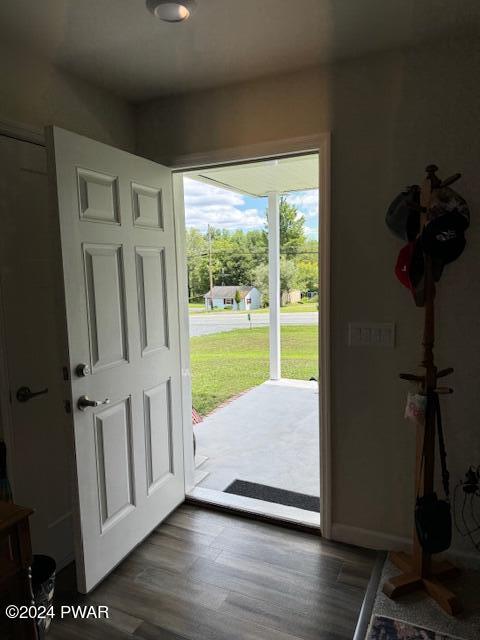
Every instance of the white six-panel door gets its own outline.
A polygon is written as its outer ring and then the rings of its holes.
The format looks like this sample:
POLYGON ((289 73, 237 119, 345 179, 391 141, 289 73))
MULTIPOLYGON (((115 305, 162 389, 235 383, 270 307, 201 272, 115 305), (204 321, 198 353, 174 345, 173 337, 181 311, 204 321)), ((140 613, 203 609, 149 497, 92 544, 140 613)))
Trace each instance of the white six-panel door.
POLYGON ((166 168, 130 154, 57 128, 48 129, 49 151, 57 190, 63 263, 70 366, 76 478, 75 483, 78 497, 76 555, 80 591, 87 592, 121 561, 184 497, 184 489, 178 308, 171 172, 166 168), (80 410, 77 404, 82 395, 105 404, 80 410), (78 365, 87 365, 86 376, 77 371, 78 365))

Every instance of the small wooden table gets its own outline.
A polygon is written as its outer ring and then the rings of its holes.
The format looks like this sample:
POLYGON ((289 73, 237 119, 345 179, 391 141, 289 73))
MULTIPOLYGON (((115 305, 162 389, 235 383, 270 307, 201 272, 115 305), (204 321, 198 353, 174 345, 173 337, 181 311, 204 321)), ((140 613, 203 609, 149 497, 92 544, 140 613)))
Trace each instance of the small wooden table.
POLYGON ((30 619, 20 620, 8 620, 5 614, 5 607, 9 604, 14 604, 18 606, 33 604, 33 596, 31 580, 31 573, 32 555, 29 525, 29 517, 34 511, 13 504, 0 501, 0 637, 9 639, 34 640, 38 639, 35 621, 30 619))

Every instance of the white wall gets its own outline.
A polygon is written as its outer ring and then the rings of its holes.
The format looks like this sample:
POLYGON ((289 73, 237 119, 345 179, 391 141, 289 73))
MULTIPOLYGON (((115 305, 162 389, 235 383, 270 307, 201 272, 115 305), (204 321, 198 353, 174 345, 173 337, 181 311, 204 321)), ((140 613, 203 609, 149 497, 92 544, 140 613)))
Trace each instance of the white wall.
POLYGON ((29 54, 2 43, 0 43, 0 121, 5 120, 40 128, 51 123, 92 138, 130 151, 134 149, 134 126, 132 109, 125 101, 83 81, 68 75, 37 55, 29 54))
POLYGON ((256 288, 253 288, 247 297, 251 299, 251 302, 250 309, 257 309, 261 307, 261 295, 260 291, 256 288))
POLYGON ((420 359, 422 314, 394 277, 393 268, 401 243, 389 234, 383 221, 387 204, 405 185, 421 180, 425 165, 435 161, 444 176, 460 170, 465 175, 458 187, 471 204, 472 220, 466 253, 446 270, 438 292, 438 322, 436 356, 439 366, 455 366, 456 372, 449 382, 456 388, 454 396, 444 399, 446 434, 452 482, 456 482, 469 464, 480 463, 480 405, 476 399, 480 382, 480 262, 478 258, 480 234, 480 181, 478 176, 480 152, 480 84, 478 80, 480 49, 476 41, 443 42, 420 49, 385 53, 335 65, 330 69, 314 68, 275 78, 151 102, 137 109, 138 152, 167 163, 179 155, 332 131, 332 245, 333 487, 333 520, 345 528, 353 527, 409 537, 412 527, 414 430, 402 417, 408 384, 398 380, 398 372, 414 370, 420 359), (398 342, 395 350, 349 348, 346 342, 348 321, 396 321, 398 342))

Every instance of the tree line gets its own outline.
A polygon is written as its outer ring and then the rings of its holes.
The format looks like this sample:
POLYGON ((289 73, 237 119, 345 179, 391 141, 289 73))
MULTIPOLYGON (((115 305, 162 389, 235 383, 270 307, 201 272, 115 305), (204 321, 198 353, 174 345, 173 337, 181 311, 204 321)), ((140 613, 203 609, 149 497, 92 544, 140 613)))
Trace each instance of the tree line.
MULTIPOLYGON (((189 298, 191 302, 203 301, 203 295, 210 290, 210 280, 214 286, 223 285, 254 285, 261 291, 265 302, 268 298, 268 224, 263 229, 247 231, 240 230, 232 231, 210 227, 206 233, 193 228, 187 228, 187 259, 189 298)), ((308 291, 318 291, 318 241, 307 238, 305 231, 305 219, 299 213, 297 208, 282 197, 280 201, 280 285, 282 294, 295 290, 308 291)))

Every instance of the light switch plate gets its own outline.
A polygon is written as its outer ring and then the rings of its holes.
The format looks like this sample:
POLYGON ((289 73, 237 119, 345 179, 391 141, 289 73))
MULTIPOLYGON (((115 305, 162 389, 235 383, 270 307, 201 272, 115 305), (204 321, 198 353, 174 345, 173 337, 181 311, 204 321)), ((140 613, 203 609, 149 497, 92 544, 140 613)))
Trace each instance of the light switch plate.
POLYGON ((350 322, 348 326, 348 342, 349 346, 381 347, 386 348, 393 348, 395 345, 395 323, 370 323, 350 322))

